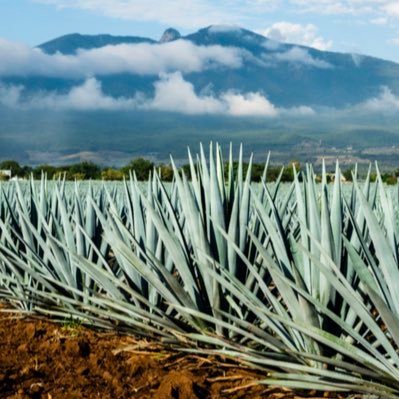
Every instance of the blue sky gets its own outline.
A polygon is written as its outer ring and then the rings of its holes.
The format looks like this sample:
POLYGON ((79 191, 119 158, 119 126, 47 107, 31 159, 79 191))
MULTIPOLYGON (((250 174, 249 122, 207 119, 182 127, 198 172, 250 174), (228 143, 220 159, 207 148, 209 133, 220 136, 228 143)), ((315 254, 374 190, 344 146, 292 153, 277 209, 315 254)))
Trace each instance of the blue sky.
POLYGON ((229 0, 170 0, 166 1, 146 0, 14 0, 2 2, 0 7, 0 38, 21 42, 33 46, 67 33, 77 32, 90 34, 105 33, 124 35, 135 35, 159 38, 165 28, 172 26, 178 29, 184 34, 211 24, 232 24, 263 33, 280 40, 313 46, 325 50, 367 54, 399 62, 399 1, 387 0, 229 0))

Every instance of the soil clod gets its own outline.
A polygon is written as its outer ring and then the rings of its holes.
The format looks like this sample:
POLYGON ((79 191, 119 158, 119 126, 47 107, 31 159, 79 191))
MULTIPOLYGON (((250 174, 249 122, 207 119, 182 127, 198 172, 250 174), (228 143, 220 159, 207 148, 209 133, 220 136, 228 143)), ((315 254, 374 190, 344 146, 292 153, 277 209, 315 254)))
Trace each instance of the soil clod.
MULTIPOLYGON (((0 399, 79 399, 83 398, 120 399, 207 399, 242 399, 246 398, 291 399, 303 397, 286 390, 274 389, 253 383, 264 377, 256 372, 232 363, 224 363, 215 358, 190 355, 167 351, 155 343, 134 340, 132 337, 122 336, 115 333, 102 333, 79 326, 67 327, 38 319, 24 319, 16 317, 10 317, 0 312, 0 399)), ((329 395, 330 398, 345 398, 338 395, 329 395)))

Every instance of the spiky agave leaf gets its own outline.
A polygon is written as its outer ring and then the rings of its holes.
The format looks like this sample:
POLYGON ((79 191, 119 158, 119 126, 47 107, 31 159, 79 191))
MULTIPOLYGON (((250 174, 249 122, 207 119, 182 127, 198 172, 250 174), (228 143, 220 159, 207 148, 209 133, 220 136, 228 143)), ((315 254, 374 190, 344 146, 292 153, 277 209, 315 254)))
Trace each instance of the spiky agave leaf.
POLYGON ((199 155, 193 157, 189 151, 190 176, 183 175, 173 163, 173 184, 166 186, 155 171, 144 186, 132 174, 129 181, 113 186, 95 183, 69 185, 64 179, 48 183, 44 176, 39 183, 0 185, 0 295, 23 309, 61 317, 69 314, 109 329, 114 321, 131 333, 158 336, 170 343, 181 343, 186 350, 209 351, 235 357, 269 372, 265 384, 282 384, 289 387, 340 390, 354 390, 371 393, 383 391, 385 397, 398 397, 399 384, 398 259, 398 227, 397 192, 393 200, 377 172, 378 185, 371 187, 369 175, 362 188, 356 178, 349 199, 341 183, 338 163, 332 188, 328 184, 324 166, 321 185, 316 183, 314 171, 309 164, 301 177, 294 169, 294 183, 287 188, 281 183, 282 171, 276 183, 267 182, 268 159, 261 185, 251 184, 251 158, 245 177, 242 147, 236 171, 230 147, 226 173, 221 147, 211 144, 208 160, 202 147, 199 155))

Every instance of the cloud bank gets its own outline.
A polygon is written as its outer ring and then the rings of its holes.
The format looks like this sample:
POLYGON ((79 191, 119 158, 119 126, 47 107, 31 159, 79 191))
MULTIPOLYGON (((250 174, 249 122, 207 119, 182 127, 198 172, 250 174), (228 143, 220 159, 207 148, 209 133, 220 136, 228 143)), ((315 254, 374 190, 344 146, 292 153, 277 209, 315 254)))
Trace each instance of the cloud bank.
POLYGON ((52 4, 60 8, 74 8, 99 13, 105 16, 125 20, 159 22, 165 25, 170 25, 188 28, 208 26, 211 23, 238 24, 242 23, 244 19, 262 12, 267 12, 276 9, 281 0, 192 0, 188 1, 174 0, 163 1, 155 0, 43 0, 33 0, 38 3, 52 4))
POLYGON ((203 70, 217 67, 240 68, 248 54, 245 50, 231 47, 225 47, 217 45, 205 46, 198 46, 188 41, 182 40, 161 44, 151 44, 147 43, 112 45, 90 50, 79 50, 76 55, 66 55, 58 53, 51 55, 45 53, 37 48, 32 49, 25 45, 0 39, 0 76, 27 76, 31 75, 56 77, 85 78, 95 75, 103 75, 121 73, 129 73, 143 75, 156 75, 169 72, 178 71, 185 73, 199 72, 203 70))
POLYGON ((98 110, 149 110, 173 112, 193 115, 198 114, 215 114, 242 117, 252 116, 269 118, 284 115, 306 116, 313 115, 314 111, 309 107, 299 107, 286 109, 277 107, 268 100, 262 93, 256 92, 241 93, 230 90, 219 95, 200 95, 196 93, 193 85, 184 79, 180 72, 161 75, 159 80, 155 83, 155 92, 153 97, 149 98, 139 93, 130 98, 121 97, 115 98, 106 95, 102 90, 100 82, 94 78, 87 79, 82 85, 74 87, 66 94, 59 94, 52 92, 41 92, 25 98, 23 91, 23 86, 0 85, 0 105, 20 109, 42 109, 87 111, 98 110))
POLYGON ((333 65, 323 60, 314 57, 310 54, 308 50, 298 47, 293 47, 288 50, 284 52, 275 52, 270 54, 266 54, 262 57, 265 61, 274 63, 285 62, 291 63, 297 66, 307 66, 316 68, 327 69, 333 68, 333 65))
POLYGON ((289 0, 289 3, 295 6, 303 12, 310 13, 315 13, 329 15, 361 15, 367 14, 378 15, 389 17, 399 17, 399 5, 397 1, 391 0, 311 0, 289 0))
POLYGON ((388 87, 382 87, 379 96, 369 99, 355 107, 357 110, 376 113, 380 113, 391 114, 398 113, 399 109, 399 97, 394 94, 388 87))
POLYGON ((94 78, 90 78, 81 85, 74 87, 66 94, 59 94, 55 92, 44 92, 46 91, 36 92, 34 95, 24 96, 24 87, 20 85, 19 86, 9 85, 0 85, 0 104, 8 107, 26 110, 31 109, 71 110, 111 110, 132 109, 136 107, 138 103, 138 98, 114 98, 104 94, 101 87, 101 83, 94 78))
POLYGON ((320 109, 316 112, 312 107, 302 106, 287 108, 278 107, 269 100, 262 92, 249 92, 243 93, 233 90, 229 90, 218 95, 207 92, 206 94, 198 94, 192 84, 184 78, 180 72, 161 74, 154 86, 154 97, 148 97, 139 92, 133 93, 131 97, 121 97, 115 98, 107 95, 103 92, 101 84, 96 78, 89 78, 83 84, 73 87, 67 94, 61 94, 54 92, 37 92, 31 95, 25 95, 23 85, 5 85, 0 83, 0 106, 24 110, 56 110, 93 111, 102 110, 106 111, 131 110, 172 112, 190 115, 221 115, 239 117, 262 117, 267 118, 290 117, 329 116, 331 112, 346 115, 395 114, 399 113, 399 96, 394 94, 388 87, 382 87, 379 95, 357 104, 341 109, 320 109))
POLYGON ((286 9, 295 12, 311 13, 329 15, 377 15, 395 18, 399 16, 399 3, 394 0, 219 0, 215 1, 209 0, 192 0, 185 2, 178 0, 170 0, 166 2, 155 0, 32 0, 38 3, 51 4, 59 8, 72 8, 99 13, 108 17, 126 20, 159 22, 163 24, 190 28, 204 26, 215 23, 241 24, 249 18, 253 18, 271 11, 286 9))
MULTIPOLYGON (((89 50, 78 50, 77 54, 67 55, 59 53, 47 54, 37 48, 31 48, 23 44, 0 39, 0 77, 19 77, 34 76, 57 77, 69 79, 85 79, 95 76, 126 73, 144 76, 155 76, 165 73, 172 73, 178 71, 184 74, 198 72, 218 68, 239 69, 247 63, 257 63, 265 66, 264 60, 275 63, 282 62, 288 62, 320 68, 332 67, 327 62, 312 57, 307 50, 295 47, 285 52, 276 52, 272 55, 265 55, 266 58, 258 58, 248 51, 242 48, 217 45, 201 46, 185 40, 177 40, 169 43, 155 44, 147 43, 111 45, 89 50)), ((218 26, 214 29, 227 29, 225 26, 218 26)), ((272 41, 265 41, 269 47, 272 41)), ((230 26, 228 29, 238 29, 230 26)))

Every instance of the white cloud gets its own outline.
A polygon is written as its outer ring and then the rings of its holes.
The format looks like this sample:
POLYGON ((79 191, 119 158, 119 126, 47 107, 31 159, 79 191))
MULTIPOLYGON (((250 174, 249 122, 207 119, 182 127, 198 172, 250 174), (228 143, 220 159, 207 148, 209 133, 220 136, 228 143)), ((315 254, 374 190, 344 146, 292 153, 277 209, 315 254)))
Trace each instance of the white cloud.
POLYGON ((389 21, 387 17, 378 17, 370 20, 370 22, 374 25, 387 25, 389 21))
POLYGON ((308 106, 297 106, 299 107, 294 107, 287 109, 282 109, 281 111, 282 115, 297 116, 302 116, 306 117, 307 116, 312 116, 316 115, 316 113, 313 108, 312 108, 308 106))
POLYGON ((163 75, 159 81, 155 83, 155 93, 154 98, 143 105, 143 108, 166 111, 179 112, 189 114, 220 113, 223 113, 225 110, 222 103, 217 99, 211 96, 197 96, 197 95, 192 84, 184 80, 182 76, 179 72, 171 74, 163 75))
POLYGON ((399 4, 396 0, 395 2, 390 1, 389 3, 383 6, 383 10, 390 16, 397 17, 399 16, 399 4))
POLYGON ((0 105, 3 105, 7 107, 13 108, 18 106, 20 101, 22 90, 23 92, 23 86, 17 85, 2 85, 0 82, 0 105))
POLYGON ((282 46, 280 42, 274 40, 269 38, 268 40, 265 40, 264 44, 263 42, 263 47, 271 51, 277 51, 282 46))
POLYGON ((38 3, 51 4, 59 8, 75 8, 107 16, 113 18, 136 21, 156 21, 163 24, 192 29, 213 24, 224 24, 241 25, 247 20, 280 8, 291 9, 305 13, 315 13, 329 15, 378 15, 374 17, 389 16, 395 17, 399 16, 399 3, 394 0, 269 0, 192 0, 188 1, 174 0, 163 1, 155 0, 31 0, 38 3))
POLYGON ((278 115, 278 110, 268 99, 259 93, 252 92, 243 94, 230 91, 223 93, 218 97, 211 95, 197 95, 192 84, 184 79, 180 73, 175 73, 162 76, 160 80, 155 85, 155 93, 154 98, 146 102, 142 107, 150 109, 185 113, 188 114, 222 114, 234 116, 256 116, 273 117, 278 115))
POLYGON ((389 41, 389 43, 396 45, 398 45, 399 47, 399 37, 395 38, 394 38, 389 41))
POLYGON ((188 114, 213 114, 228 115, 238 117, 253 116, 270 118, 282 115, 290 116, 306 116, 313 115, 314 111, 309 107, 280 108, 271 103, 262 93, 256 92, 240 93, 232 90, 222 93, 218 96, 210 94, 202 95, 196 93, 193 85, 184 79, 180 72, 165 74, 155 83, 155 92, 153 98, 148 98, 137 92, 132 98, 115 98, 105 95, 101 87, 101 83, 94 78, 87 79, 82 85, 74 87, 67 94, 58 94, 54 92, 39 92, 25 97, 21 86, 8 86, 0 85, 0 105, 13 108, 22 109, 80 110, 78 111, 97 110, 153 110, 173 112, 188 114))
POLYGON ((42 98, 42 105, 50 109, 53 105, 57 108, 64 108, 84 110, 92 110, 103 109, 107 110, 120 109, 135 107, 137 104, 137 99, 118 98, 116 99, 110 96, 107 96, 102 92, 101 83, 94 78, 89 78, 83 85, 72 88, 67 95, 56 95, 48 97, 44 95, 42 98))
POLYGON ((212 0, 192 0, 188 1, 174 0, 163 1, 155 0, 33 0, 39 3, 52 4, 60 8, 76 8, 101 14, 109 17, 127 20, 138 21, 156 21, 163 24, 192 29, 193 28, 207 26, 210 24, 241 24, 246 17, 262 12, 266 12, 274 9, 279 4, 279 0, 220 0, 216 2, 212 0))
POLYGON ((301 11, 306 12, 311 12, 325 14, 353 14, 357 12, 361 12, 364 8, 364 3, 368 1, 368 0, 363 1, 363 3, 356 0, 345 0, 341 1, 331 0, 290 0, 290 2, 298 7, 301 11), (355 5, 352 4, 355 3, 355 5))
POLYGON ((382 87, 380 95, 374 98, 372 98, 356 106, 355 109, 362 111, 381 113, 388 113, 390 114, 399 112, 399 97, 394 94, 388 87, 382 87))
POLYGON ((303 25, 283 21, 275 23, 260 33, 275 41, 289 43, 299 44, 315 48, 321 50, 327 50, 332 47, 333 42, 330 40, 326 40, 322 37, 318 35, 318 28, 312 24, 303 25))
POLYGON ((157 75, 161 73, 170 72, 178 70, 184 73, 195 72, 219 66, 237 68, 241 66, 247 54, 244 50, 231 47, 223 47, 218 45, 204 46, 198 46, 188 41, 180 40, 162 44, 150 44, 146 43, 134 44, 124 44, 89 50, 79 50, 76 55, 65 55, 58 53, 51 55, 47 54, 36 48, 32 49, 25 45, 0 39, 0 76, 13 76, 30 75, 84 78, 96 75, 102 75, 118 73, 131 73, 143 75, 157 75))
POLYGON ((227 107, 227 114, 235 116, 255 116, 274 117, 279 114, 279 110, 265 97, 261 93, 257 92, 253 92, 244 94, 235 93, 231 91, 226 93, 222 95, 222 101, 224 101, 227 107))
POLYGON ((297 7, 298 10, 305 13, 315 13, 329 15, 375 15, 374 21, 375 20, 382 22, 382 18, 397 17, 399 16, 399 4, 397 1, 387 0, 289 0, 289 3, 297 7))
POLYGON ((78 110, 111 110, 135 108, 137 106, 139 97, 133 98, 114 98, 104 94, 101 87, 101 83, 94 78, 90 78, 81 85, 74 87, 66 94, 58 94, 54 92, 46 92, 42 91, 26 96, 23 95, 23 86, 8 86, 0 85, 0 104, 7 107, 26 109, 50 109, 61 110, 65 109, 78 110))
POLYGON ((351 53, 351 57, 356 67, 360 67, 365 57, 364 55, 359 54, 355 53, 351 53))
POLYGON ((297 47, 293 47, 285 52, 277 52, 270 54, 266 54, 263 58, 267 61, 287 62, 292 63, 298 65, 303 65, 317 68, 326 69, 334 67, 329 63, 323 60, 314 57, 305 49, 297 47))

